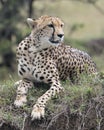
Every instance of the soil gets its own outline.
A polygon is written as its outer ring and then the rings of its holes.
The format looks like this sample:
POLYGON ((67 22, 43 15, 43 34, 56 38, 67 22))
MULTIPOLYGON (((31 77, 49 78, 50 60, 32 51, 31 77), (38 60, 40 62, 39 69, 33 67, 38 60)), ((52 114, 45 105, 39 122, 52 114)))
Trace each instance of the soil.
MULTIPOLYGON (((68 104, 62 105, 61 107, 65 108, 60 112, 56 114, 53 116, 48 115, 48 116, 44 118, 45 119, 31 121, 31 117, 28 115, 23 122, 23 126, 22 130, 104 130, 104 96, 100 96, 102 97, 97 97, 92 99, 87 103, 83 109, 80 109, 74 112, 71 112, 70 107, 68 104)), ((3 120, 1 120, 0 125, 0 130, 20 130, 17 126, 12 124, 11 122, 7 122, 3 120)))

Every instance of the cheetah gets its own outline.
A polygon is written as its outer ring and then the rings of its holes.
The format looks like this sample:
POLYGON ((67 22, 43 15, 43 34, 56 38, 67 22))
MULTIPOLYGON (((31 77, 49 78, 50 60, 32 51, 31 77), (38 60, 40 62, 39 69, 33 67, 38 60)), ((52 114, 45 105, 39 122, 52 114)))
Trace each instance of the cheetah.
POLYGON ((49 84, 50 88, 43 95, 37 99, 36 103, 33 107, 33 109, 31 113, 31 116, 32 120, 37 119, 41 119, 45 114, 45 108, 46 104, 52 97, 61 92, 64 90, 62 86, 61 85, 60 81, 63 80, 69 79, 74 83, 75 79, 78 79, 78 75, 85 71, 88 74, 94 74, 94 76, 97 72, 96 66, 89 55, 87 53, 63 44, 64 36, 63 28, 64 24, 62 20, 61 21, 58 17, 54 17, 45 15, 37 19, 28 18, 27 21, 31 29, 32 30, 30 35, 20 42, 17 48, 17 52, 16 54, 18 66, 18 74, 21 78, 22 79, 19 83, 17 89, 17 94, 16 99, 14 102, 15 106, 20 107, 26 104, 27 100, 27 93, 29 89, 30 88, 34 86, 33 82, 41 82, 49 84), (87 65, 87 70, 86 68, 87 65))

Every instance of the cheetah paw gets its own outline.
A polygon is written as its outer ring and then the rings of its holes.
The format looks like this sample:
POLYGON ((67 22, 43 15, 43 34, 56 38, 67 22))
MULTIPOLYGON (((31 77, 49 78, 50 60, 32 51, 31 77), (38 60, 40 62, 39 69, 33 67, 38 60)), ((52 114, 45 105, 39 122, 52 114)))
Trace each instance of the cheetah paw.
POLYGON ((44 110, 45 112, 44 107, 39 107, 38 105, 34 105, 33 109, 31 114, 32 120, 37 119, 39 119, 40 121, 41 117, 44 117, 44 112, 45 114, 44 110))
POLYGON ((14 101, 14 105, 17 107, 20 107, 25 106, 25 105, 27 101, 26 96, 20 96, 22 97, 16 97, 18 98, 14 101))

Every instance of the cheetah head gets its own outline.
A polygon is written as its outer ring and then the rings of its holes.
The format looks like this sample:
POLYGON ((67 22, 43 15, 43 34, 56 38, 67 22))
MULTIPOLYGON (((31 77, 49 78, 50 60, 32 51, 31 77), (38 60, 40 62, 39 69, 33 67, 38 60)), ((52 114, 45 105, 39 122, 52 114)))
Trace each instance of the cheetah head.
POLYGON ((35 20, 30 18, 27 19, 27 21, 30 26, 32 30, 31 32, 31 36, 36 39, 37 39, 37 41, 40 45, 41 43, 41 46, 47 47, 55 45, 54 46, 60 45, 58 44, 62 43, 63 39, 64 39, 64 35, 63 28, 64 24, 60 19, 56 17, 46 16, 41 16, 40 18, 35 20))

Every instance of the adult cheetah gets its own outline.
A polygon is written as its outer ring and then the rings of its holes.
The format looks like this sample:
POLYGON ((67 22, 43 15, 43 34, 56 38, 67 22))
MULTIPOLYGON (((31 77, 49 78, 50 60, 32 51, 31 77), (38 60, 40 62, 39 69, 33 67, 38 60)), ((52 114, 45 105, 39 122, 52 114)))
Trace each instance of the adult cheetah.
POLYGON ((41 16, 41 17, 35 20, 30 18, 27 19, 27 21, 30 26, 32 30, 30 35, 20 42, 17 48, 17 55, 18 69, 18 73, 19 75, 22 79, 19 83, 17 90, 17 95, 16 99, 14 103, 17 107, 23 106, 27 101, 27 95, 28 89, 32 87, 33 86, 33 82, 42 82, 47 83, 50 85, 50 89, 44 93, 41 97, 39 97, 36 103, 33 107, 33 109, 31 115, 32 119, 39 119, 44 116, 46 103, 49 100, 54 96, 63 90, 63 88, 60 83, 60 80, 64 80, 68 77, 72 82, 76 81, 73 79, 78 79, 78 75, 82 73, 83 71, 87 73, 88 74, 96 74, 97 72, 96 66, 89 55, 87 53, 63 44, 64 35, 63 28, 64 24, 60 19, 56 17, 46 16, 41 16))

